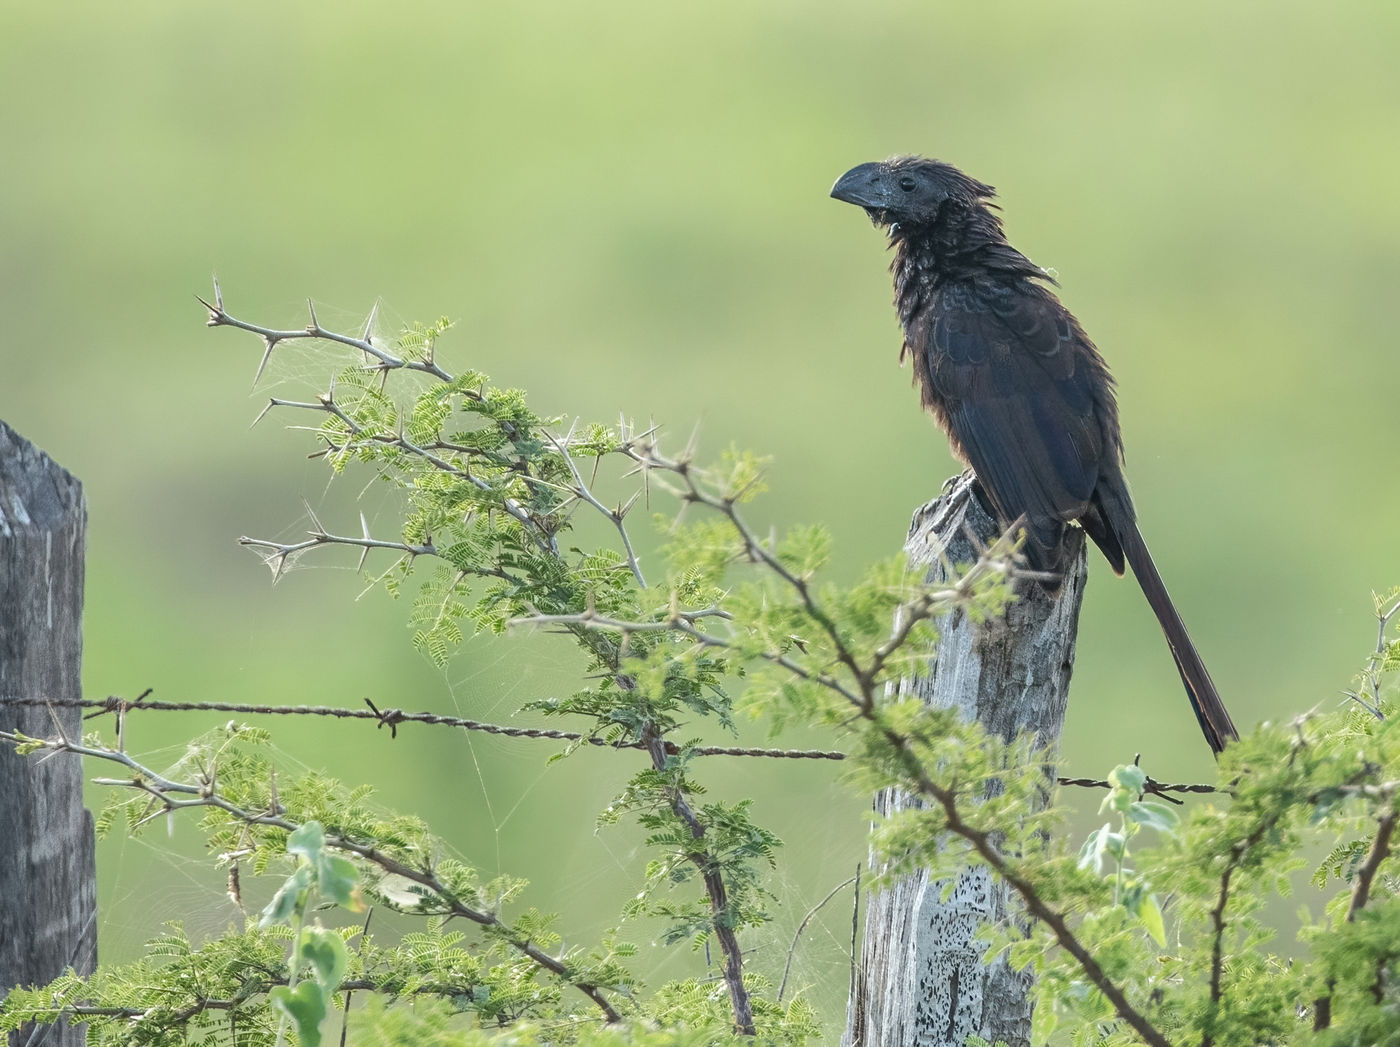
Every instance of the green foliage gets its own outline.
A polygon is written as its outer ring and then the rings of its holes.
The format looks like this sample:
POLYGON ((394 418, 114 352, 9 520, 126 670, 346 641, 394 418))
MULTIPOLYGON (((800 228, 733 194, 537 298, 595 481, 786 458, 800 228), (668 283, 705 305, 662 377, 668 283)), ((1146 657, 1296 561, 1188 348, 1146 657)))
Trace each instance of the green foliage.
MULTIPOLYGON (((1397 1028, 1395 990, 1387 988, 1388 971, 1400 952, 1400 905, 1394 873, 1363 867, 1400 808, 1395 772, 1400 765, 1400 735, 1391 719, 1359 723, 1345 710, 1266 728, 1232 746, 1221 759, 1224 798, 1191 806, 1179 822, 1156 804, 1143 812, 1141 772, 1118 776, 1107 805, 1123 814, 1118 833, 1097 829, 1083 847, 1081 864, 1113 883, 1113 895, 1086 907, 1077 932, 1103 968, 1129 990, 1150 1022, 1172 1042, 1255 1043, 1391 1043, 1397 1028), (1322 914, 1303 913, 1296 945, 1279 947, 1264 911, 1271 901, 1292 894, 1290 874, 1304 865, 1303 855, 1337 838, 1346 841, 1321 863, 1313 883, 1342 880, 1322 914), (1156 848, 1135 853, 1135 871, 1126 867, 1127 843, 1142 824, 1162 830, 1156 848), (1156 907, 1141 908, 1148 882, 1172 890, 1163 942, 1156 907)), ((1072 1019, 1073 1042, 1138 1043, 1075 966, 1061 959, 1038 965, 1042 973, 1041 1029, 1072 1019)), ((1047 882, 1044 891, 1070 900, 1076 895, 1047 882)), ((1049 867, 1035 872, 1038 886, 1049 867)))
MULTIPOLYGON (((592 949, 563 947, 554 916, 524 905, 525 882, 508 876, 485 882, 415 818, 380 812, 369 788, 276 767, 265 731, 234 722, 194 740, 174 767, 158 773, 94 737, 84 744, 7 736, 21 750, 66 749, 126 767, 97 827, 140 833, 152 820, 196 807, 210 851, 231 867, 282 876, 260 922, 195 945, 174 925, 137 964, 12 992, 0 1009, 0 1030, 82 1015, 97 1043, 193 1043, 235 1030, 239 1044, 316 1043, 347 994, 369 997, 352 1022, 364 1043, 641 1044, 809 1043, 819 1031, 810 1000, 779 1002, 738 941, 767 923, 780 840, 752 819, 752 803, 706 800, 695 722, 736 732, 735 704, 778 725, 791 718, 840 731, 849 753, 844 773, 858 790, 897 789, 922 801, 882 818, 872 837, 885 884, 917 870, 948 878, 971 862, 986 864, 1020 899, 1022 917, 985 935, 986 949, 1038 974, 1037 1041, 1090 1044, 1398 1043, 1400 907, 1391 841, 1400 813, 1400 730, 1390 716, 1400 592, 1377 597, 1378 642, 1345 709, 1263 728, 1223 754, 1217 794, 1179 811, 1160 801, 1142 768, 1119 765, 1108 777, 1107 822, 1073 848, 1046 783, 1053 756, 1028 737, 1003 741, 891 688, 929 648, 937 616, 953 609, 977 622, 998 616, 1015 594, 1014 547, 1001 541, 939 588, 899 557, 876 564, 852 585, 825 584, 831 540, 819 526, 760 537, 737 509, 763 489, 763 460, 731 450, 712 469, 662 452, 653 434, 593 425, 568 431, 532 412, 520 391, 493 388, 483 374, 447 375, 433 357, 446 323, 406 331, 390 350, 348 339, 365 356, 307 409, 323 413, 317 434, 330 469, 363 462, 404 497, 404 524, 397 538, 339 538, 317 527, 312 542, 397 557, 377 578, 394 595, 419 582, 409 617, 415 646, 441 665, 468 633, 534 625, 563 633, 582 655, 582 687, 527 708, 582 725, 585 738, 626 746, 637 762, 597 822, 635 821, 651 854, 623 920, 660 920, 660 941, 720 950, 723 977, 646 987, 630 965, 636 950, 613 931, 592 949), (1307 854, 1325 854, 1312 883, 1334 893, 1321 914, 1304 914, 1296 943, 1278 948, 1264 908, 1287 893, 1307 854), (626 527, 630 508, 654 492, 674 499, 663 568, 648 586, 626 527), (364 901, 416 922, 391 945, 362 926, 322 927, 364 901), (608 467, 640 486, 610 507, 597 492, 608 467), (582 549, 579 513, 607 527, 609 543, 582 549), (426 577, 413 577, 421 557, 438 561, 426 577)), ((278 565, 303 548, 256 541, 278 565)))
MULTIPOLYGON (((734 1034, 723 995, 712 983, 691 981, 672 985, 657 997, 655 1018, 598 1027, 586 1025, 566 1031, 568 1042, 579 1047, 739 1047, 756 1043, 816 1044, 817 1029, 808 1005, 798 1000, 786 1007, 764 1006, 758 1017, 759 1032, 756 1038, 734 1034)), ((373 999, 350 1019, 350 1042, 360 1047, 535 1047, 552 1047, 560 1042, 560 1027, 522 1021, 504 1030, 469 1029, 445 1004, 421 1000, 410 1006, 387 1006, 373 999)))
POLYGON ((1109 823, 1090 833, 1080 851, 1079 862, 1081 868, 1091 868, 1096 874, 1103 875, 1107 863, 1112 862, 1114 869, 1114 900, 1137 919, 1159 947, 1167 946, 1161 907, 1148 882, 1132 870, 1127 863, 1130 840, 1143 828, 1151 828, 1164 833, 1173 833, 1179 822, 1176 812, 1167 804, 1143 799, 1148 775, 1136 765, 1116 767, 1107 778, 1110 788, 1099 811, 1111 810, 1120 816, 1120 826, 1115 832, 1109 823))
POLYGON ((348 954, 343 936, 324 928, 304 926, 307 914, 317 894, 323 894, 334 905, 358 910, 364 908, 356 893, 356 870, 350 862, 327 849, 322 826, 312 820, 295 829, 287 838, 287 853, 300 859, 295 872, 284 882, 263 911, 260 926, 291 924, 293 931, 287 984, 271 987, 267 995, 270 1006, 280 1017, 277 1040, 278 1047, 284 1042, 289 1023, 295 1029, 298 1042, 305 1047, 320 1047, 321 1026, 331 1008, 333 996, 342 983, 348 964, 348 954))

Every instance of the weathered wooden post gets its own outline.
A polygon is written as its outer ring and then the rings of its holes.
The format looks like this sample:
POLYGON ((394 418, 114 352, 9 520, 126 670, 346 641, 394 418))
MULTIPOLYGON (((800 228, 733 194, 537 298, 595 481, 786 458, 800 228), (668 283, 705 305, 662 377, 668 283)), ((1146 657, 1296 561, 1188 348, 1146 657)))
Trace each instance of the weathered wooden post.
MULTIPOLYGON (((942 897, 946 882, 917 874, 873 895, 868 903, 861 960, 850 1005, 845 1043, 849 1047, 963 1047, 969 1034, 1019 1047, 1029 1043, 1030 1030, 1029 975, 1011 969, 1002 958, 984 965, 984 948, 973 939, 979 927, 1009 919, 1008 891, 982 867, 970 866, 959 874, 946 901, 942 897)), ((938 621, 939 639, 926 676, 901 681, 901 691, 920 695, 930 706, 955 707, 1005 739, 1027 730, 1050 744, 1059 738, 1065 710, 1086 571, 1081 537, 1060 591, 1052 597, 1037 585, 1023 585, 1003 621, 977 626, 956 613, 938 621)), ((970 477, 963 475, 948 493, 916 511, 905 547, 914 562, 930 564, 929 580, 945 578, 945 563, 969 563, 1001 530, 972 493, 970 477)), ((904 809, 917 802, 900 792, 884 791, 874 801, 878 813, 904 809)))
MULTIPOLYGON (((85 974, 93 969, 96 948, 93 820, 82 804, 82 767, 76 758, 19 757, 8 747, 0 747, 0 997, 12 986, 47 982, 70 966, 85 974)), ((0 696, 79 699, 86 509, 80 482, 0 421, 0 696)), ((33 736, 52 737, 60 730, 73 740, 81 737, 81 716, 78 708, 0 706, 2 725, 33 736)), ((83 1026, 45 1030, 44 1047, 75 1047, 85 1041, 83 1026)), ((27 1031, 9 1037, 15 1047, 29 1040, 27 1031)))

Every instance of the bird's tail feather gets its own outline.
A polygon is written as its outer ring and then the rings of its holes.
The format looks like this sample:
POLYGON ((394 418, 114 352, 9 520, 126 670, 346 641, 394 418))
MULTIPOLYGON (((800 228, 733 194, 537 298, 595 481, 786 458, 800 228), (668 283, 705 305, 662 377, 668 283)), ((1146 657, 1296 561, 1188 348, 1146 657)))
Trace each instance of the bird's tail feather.
POLYGON ((1194 711, 1207 741, 1215 754, 1221 752, 1227 742, 1238 740, 1238 733, 1188 632, 1169 595, 1136 523, 1129 519, 1126 524, 1113 527, 1126 559, 1162 628, 1194 711))

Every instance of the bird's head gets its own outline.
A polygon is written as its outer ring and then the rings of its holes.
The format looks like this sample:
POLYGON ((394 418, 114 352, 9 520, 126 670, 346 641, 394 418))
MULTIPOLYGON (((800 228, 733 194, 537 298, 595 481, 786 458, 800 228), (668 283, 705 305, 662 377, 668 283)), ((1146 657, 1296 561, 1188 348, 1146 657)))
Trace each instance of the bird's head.
POLYGON ((933 225, 947 206, 951 203, 961 210, 973 210, 996 194, 994 188, 969 177, 951 165, 937 160, 913 156, 900 156, 885 161, 862 164, 841 175, 829 194, 835 199, 862 207, 875 225, 889 228, 892 236, 904 228, 933 225))

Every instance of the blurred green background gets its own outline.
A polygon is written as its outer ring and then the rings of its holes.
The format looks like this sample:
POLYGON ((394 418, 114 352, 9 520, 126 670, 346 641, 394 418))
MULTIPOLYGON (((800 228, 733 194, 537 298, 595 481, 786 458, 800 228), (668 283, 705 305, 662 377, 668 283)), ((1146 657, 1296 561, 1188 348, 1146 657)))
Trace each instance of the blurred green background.
MULTIPOLYGON (((773 455, 772 492, 753 510, 760 522, 824 521, 838 537, 838 578, 899 547, 910 514, 955 468, 896 360, 898 345, 881 237, 827 189, 848 166, 902 151, 940 156, 999 187, 1012 242, 1049 268, 1119 377, 1129 468, 1146 536, 1240 726, 1335 702, 1373 640, 1368 591, 1400 581, 1394 460, 1400 380, 1391 327, 1400 266, 1400 9, 1391 3, 1108 4, 710 3, 5 5, 0 31, 0 415, 85 481, 91 512, 86 669, 88 693, 289 703, 381 703, 498 720, 569 682, 550 644, 522 637, 474 644, 442 675, 410 651, 405 606, 362 590, 349 557, 326 556, 277 585, 235 541, 240 534, 294 537, 305 527, 304 498, 334 527, 355 527, 355 479, 335 488, 275 418, 248 430, 268 391, 249 391, 260 345, 228 331, 206 332, 197 302, 216 270, 233 313, 271 325, 301 326, 308 295, 326 323, 357 327, 382 295, 387 323, 454 316, 442 359, 527 388, 537 409, 590 419, 656 418, 679 444, 696 424, 710 454, 732 443, 773 455)), ((599 753, 544 768, 545 744, 405 729, 396 743, 363 725, 274 723, 286 757, 381 786, 386 805, 419 811, 470 861, 534 878, 533 903, 561 911, 569 943, 591 941, 635 887, 645 855, 630 825, 594 832, 592 819, 632 768, 599 753)), ((1157 628, 1134 584, 1117 580, 1094 558, 1063 752, 1068 771, 1096 775, 1137 752, 1159 778, 1199 780, 1211 766, 1157 628)), ((778 929, 756 946, 755 964, 776 973, 792 926, 861 859, 863 800, 836 781, 831 767, 710 765, 717 794, 757 794, 757 816, 787 840, 778 929)), ((237 915, 189 826, 102 847, 103 954, 122 959, 165 917, 215 931, 237 915)), ((839 1025, 850 907, 839 902, 798 955, 798 978, 839 1025)), ((129 743, 156 764, 178 759, 182 739, 222 718, 187 715, 136 720, 129 743)), ((313 356, 278 372, 287 396, 323 382, 334 363, 313 356)), ((684 955, 657 961, 653 981, 700 962, 684 955)), ((392 505, 372 502, 370 520, 392 527, 392 505)))

